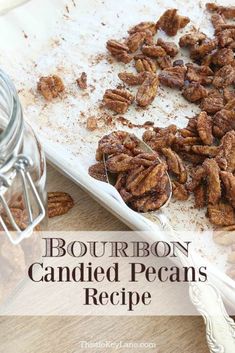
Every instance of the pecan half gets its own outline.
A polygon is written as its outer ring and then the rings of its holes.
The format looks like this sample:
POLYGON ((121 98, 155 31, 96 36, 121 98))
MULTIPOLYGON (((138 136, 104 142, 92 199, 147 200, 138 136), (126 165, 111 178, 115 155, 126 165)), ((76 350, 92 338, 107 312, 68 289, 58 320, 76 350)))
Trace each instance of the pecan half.
POLYGON ((146 77, 145 73, 143 72, 138 73, 140 74, 135 74, 126 72, 122 72, 118 74, 118 76, 122 81, 128 85, 132 86, 139 85, 143 83, 146 77))
POLYGON ((190 57, 195 60, 200 59, 204 57, 208 54, 212 52, 217 46, 217 39, 210 39, 212 40, 207 40, 203 42, 203 43, 199 45, 195 45, 191 48, 190 53, 190 57))
POLYGON ((133 103, 134 98, 131 93, 125 90, 121 89, 107 89, 105 93, 103 98, 103 102, 105 107, 116 112, 116 113, 123 114, 127 111, 128 107, 133 103))
POLYGON ((72 198, 68 193, 62 192, 49 192, 48 195, 48 217, 50 218, 66 214, 74 205, 74 202, 72 198))
POLYGON ((228 204, 220 202, 220 203, 213 205, 208 204, 208 208, 207 211, 210 222, 218 226, 230 226, 235 224, 235 215, 234 210, 232 206, 228 204))
POLYGON ((214 138, 213 140, 212 127, 212 123, 211 119, 207 114, 206 112, 202 111, 198 116, 197 123, 197 127, 198 133, 202 141, 205 145, 212 145, 214 138))
POLYGON ((163 70, 167 68, 172 67, 172 64, 171 59, 169 55, 165 55, 167 56, 157 58, 157 62, 160 68, 163 70))
POLYGON ((214 159, 206 159, 203 164, 203 168, 205 168, 207 176, 208 196, 208 200, 209 204, 213 204, 214 205, 218 203, 221 197, 221 192, 220 173, 220 169, 217 163, 214 159))
POLYGON ((226 133, 223 137, 221 141, 221 145, 219 147, 220 151, 216 157, 216 160, 219 165, 221 169, 225 170, 228 172, 234 173, 235 169, 235 131, 231 131, 226 133))
POLYGON ((223 109, 224 105, 224 99, 222 95, 217 97, 212 96, 204 97, 206 98, 202 99, 200 106, 201 110, 205 111, 205 112, 214 114, 222 109, 223 109))
POLYGON ((197 102, 204 98, 208 95, 206 88, 201 85, 200 83, 195 82, 185 86, 184 87, 182 91, 182 94, 186 100, 187 99, 190 102, 197 102))
POLYGON ((235 176, 231 173, 225 171, 221 171, 220 174, 221 179, 225 187, 226 195, 226 197, 229 202, 235 209, 235 176))
POLYGON ((59 95, 59 93, 63 92, 65 88, 62 80, 59 76, 55 75, 51 75, 53 76, 48 76, 42 77, 40 78, 38 83, 37 86, 38 91, 41 93, 46 100, 50 101, 54 98, 58 97, 59 95))
POLYGON ((157 45, 144 45, 142 48, 142 52, 147 56, 155 58, 162 57, 166 55, 166 52, 161 46, 157 45))
POLYGON ((140 23, 136 25, 128 30, 128 33, 132 34, 138 32, 142 32, 149 31, 154 35, 156 34, 157 30, 156 24, 153 22, 140 22, 140 23))
POLYGON ((181 66, 174 66, 176 67, 167 68, 159 73, 159 79, 160 83, 166 86, 173 88, 181 88, 184 86, 184 82, 186 70, 186 68, 181 66))
POLYGON ((91 166, 88 171, 89 175, 98 180, 102 181, 107 182, 107 178, 104 164, 102 161, 91 166))
POLYGON ((234 129, 235 129, 235 111, 225 110, 227 109, 222 109, 214 115, 213 122, 213 132, 215 136, 222 137, 225 133, 234 129))
POLYGON ((174 57, 178 54, 179 50, 177 46, 174 42, 167 42, 163 40, 160 37, 157 41, 157 45, 162 47, 169 56, 173 58, 174 57))
POLYGON ((137 51, 144 42, 146 35, 146 33, 144 32, 138 32, 131 34, 126 41, 126 45, 128 46, 130 52, 133 53, 137 51))
POLYGON ((204 208, 206 205, 206 198, 207 194, 206 191, 206 187, 204 183, 202 183, 196 187, 193 192, 194 194, 195 203, 195 207, 198 209, 204 208))
POLYGON ((164 12, 164 13, 157 22, 157 27, 162 29, 166 34, 170 36, 174 36, 177 34, 178 30, 184 28, 190 21, 189 17, 185 17, 178 15, 177 10, 178 9, 169 9, 164 12))
POLYGON ((177 129, 175 125, 170 125, 169 127, 162 129, 158 131, 152 131, 148 130, 144 132, 143 137, 143 139, 153 150, 158 151, 165 147, 169 147, 173 144, 175 140, 175 136, 177 129))
POLYGON ((207 66, 199 66, 194 64, 188 63, 190 64, 186 64, 187 69, 186 76, 186 80, 188 80, 190 82, 197 82, 203 85, 210 84, 211 84, 214 74, 212 70, 207 66))
POLYGON ((184 35, 179 39, 179 43, 180 47, 189 47, 193 46, 197 44, 201 44, 206 38, 206 36, 204 33, 200 32, 192 32, 184 35))
POLYGON ((149 105, 154 99, 157 93, 157 91, 159 83, 158 78, 156 75, 152 74, 149 73, 146 78, 142 84, 139 88, 137 92, 136 99, 137 104, 142 107, 145 107, 149 105))
POLYGON ((167 163, 169 171, 176 175, 180 183, 183 184, 187 181, 188 174, 186 169, 181 159, 178 154, 171 149, 169 148, 163 148, 162 151, 163 154, 166 158, 167 163))
POLYGON ((150 58, 146 56, 142 55, 138 55, 134 57, 135 61, 135 66, 137 71, 139 72, 143 72, 145 71, 155 73, 157 69, 155 62, 150 58))
POLYGON ((235 82, 235 68, 230 65, 226 65, 224 66, 216 72, 212 83, 213 83, 214 86, 218 88, 223 88, 227 86, 233 84, 231 83, 235 82))
POLYGON ((185 186, 185 185, 182 184, 176 181, 173 181, 172 185, 173 189, 173 197, 177 200, 181 201, 185 201, 189 198, 189 194, 185 186))
POLYGON ((214 3, 207 3, 206 6, 207 10, 214 12, 215 11, 221 14, 227 19, 231 19, 235 18, 235 6, 221 6, 214 3))
POLYGON ((108 40, 106 46, 108 50, 117 60, 122 62, 126 64, 130 62, 132 60, 132 56, 128 53, 129 51, 129 49, 127 45, 120 42, 116 40, 110 39, 112 40, 108 40))
POLYGON ((232 49, 227 48, 223 48, 221 49, 217 49, 214 54, 213 52, 212 58, 212 62, 214 65, 221 66, 229 65, 233 63, 234 59, 234 54, 232 49))

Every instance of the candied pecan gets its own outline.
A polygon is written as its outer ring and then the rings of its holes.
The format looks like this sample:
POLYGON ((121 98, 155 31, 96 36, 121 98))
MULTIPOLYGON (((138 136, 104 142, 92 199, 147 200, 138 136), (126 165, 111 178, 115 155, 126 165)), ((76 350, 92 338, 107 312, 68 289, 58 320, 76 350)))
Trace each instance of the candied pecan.
POLYGON ((227 103, 232 100, 235 99, 235 90, 231 90, 227 87, 226 86, 223 90, 223 95, 226 103, 227 103))
POLYGON ((201 44, 203 40, 207 39, 206 38, 206 36, 204 33, 200 32, 197 31, 197 32, 186 33, 186 34, 182 36, 179 40, 179 43, 180 47, 190 47, 195 45, 196 44, 201 44))
POLYGON ((202 141, 205 145, 212 145, 213 141, 212 127, 212 123, 211 119, 204 110, 198 115, 197 122, 197 127, 198 133, 202 141))
POLYGON ((200 108, 204 111, 208 113, 212 113, 213 114, 223 109, 224 105, 224 99, 222 95, 217 97, 212 96, 208 95, 210 96, 203 98, 200 105, 200 108))
POLYGON ((139 88, 137 92, 136 99, 137 104, 142 107, 145 107, 149 105, 154 99, 157 93, 157 91, 159 83, 158 78, 156 75, 149 73, 146 78, 142 84, 139 88))
POLYGON ((226 6, 221 6, 214 3, 207 3, 206 6, 207 10, 214 12, 215 11, 224 16, 224 18, 228 19, 232 19, 235 18, 235 6, 230 6, 232 7, 226 6))
POLYGON ((146 33, 144 32, 138 32, 131 34, 126 41, 126 45, 128 46, 130 52, 133 53, 137 51, 144 42, 146 35, 146 33))
POLYGON ((169 55, 165 55, 167 56, 157 58, 157 62, 159 66, 162 70, 166 68, 172 67, 172 64, 171 59, 169 55))
POLYGON ((78 86, 82 89, 86 89, 87 87, 87 74, 84 72, 83 71, 81 75, 76 81, 78 86))
POLYGON ((143 71, 151 72, 155 73, 157 68, 155 62, 150 58, 146 56, 142 55, 139 55, 135 56, 135 66, 137 71, 140 72, 145 72, 143 71))
POLYGON ((180 149, 180 147, 188 146, 192 146, 196 144, 199 144, 201 142, 200 138, 199 138, 195 136, 196 137, 190 137, 192 136, 184 138, 180 136, 175 139, 175 148, 177 145, 180 149))
POLYGON ((235 177, 232 173, 224 171, 221 171, 220 174, 221 179, 225 187, 227 201, 228 200, 231 204, 235 209, 235 177))
POLYGON ((143 139, 152 149, 156 151, 160 151, 162 148, 171 146, 175 140, 176 129, 174 129, 175 125, 172 125, 167 128, 156 131, 148 131, 150 130, 145 131, 143 135, 143 139))
POLYGON ((217 39, 210 39, 212 40, 207 40, 203 42, 203 43, 199 45, 195 45, 191 48, 190 53, 190 57, 195 60, 203 58, 205 56, 211 52, 212 52, 212 50, 216 49, 217 45, 217 39))
POLYGON ((157 45, 162 47, 169 56, 173 58, 174 57, 178 54, 179 50, 177 46, 174 42, 167 42, 163 40, 160 37, 157 41, 157 45))
POLYGON ((234 110, 235 108, 235 98, 234 98, 227 103, 226 104, 224 107, 224 109, 229 110, 234 110))
POLYGON ((198 135, 197 126, 197 117, 193 117, 188 120, 188 124, 187 124, 186 128, 182 129, 179 130, 181 136, 184 137, 196 137, 198 135))
POLYGON ((234 173, 235 169, 235 131, 231 131, 226 133, 223 137, 221 141, 221 145, 219 146, 220 150, 220 151, 216 157, 216 160, 219 165, 221 169, 225 170, 228 172, 234 173))
POLYGON ((200 209, 206 206, 206 187, 204 183, 202 183, 196 187, 193 192, 194 194, 195 203, 195 207, 198 209, 200 209))
POLYGON ((228 46, 233 43, 233 42, 235 39, 235 29, 226 29, 218 33, 217 37, 218 39, 218 45, 223 48, 228 46))
POLYGON ((191 181, 188 183, 187 188, 189 191, 193 191, 202 183, 206 176, 206 172, 204 167, 200 166, 198 166, 193 172, 191 181))
MULTIPOLYGON (((19 208, 17 208, 11 207, 10 210, 13 217, 18 227, 22 230, 26 229, 28 224, 28 216, 25 209, 23 210, 19 208)), ((10 220, 5 212, 1 213, 1 216, 6 225, 9 230, 15 230, 10 220)))
POLYGON ((230 65, 226 65, 224 66, 216 72, 212 83, 213 83, 214 86, 218 88, 223 88, 227 86, 232 84, 235 80, 235 68, 230 65))
POLYGON ((202 155, 209 157, 214 157, 218 154, 219 150, 217 146, 213 146, 197 145, 193 145, 191 149, 194 153, 202 155))
POLYGON ((188 63, 190 64, 186 64, 187 69, 186 76, 185 78, 190 82, 197 82, 202 84, 202 85, 206 84, 210 84, 212 82, 214 73, 213 72, 208 66, 198 66, 194 64, 188 63))
POLYGON ((166 86, 173 88, 181 88, 184 86, 184 82, 186 70, 186 68, 181 66, 177 66, 173 67, 167 68, 159 73, 159 79, 160 83, 166 86))
POLYGON ((155 164, 149 167, 142 172, 137 175, 135 179, 130 182, 127 181, 126 186, 127 191, 131 192, 133 196, 141 196, 153 190, 157 190, 159 187, 165 189, 166 187, 167 179, 162 177, 166 176, 167 167, 165 163, 160 163, 156 164, 155 162, 155 164), (163 181, 165 185, 163 186, 161 185, 162 181, 163 181))
POLYGON ((141 166, 147 167, 151 166, 157 159, 156 160, 157 157, 155 153, 143 153, 133 157, 132 157, 126 154, 119 154, 111 157, 107 159, 106 164, 107 170, 108 170, 112 173, 116 173, 123 172, 136 168, 136 166, 143 165, 141 166))
POLYGON ((144 55, 155 58, 162 57, 166 55, 166 51, 160 46, 156 45, 145 45, 142 47, 142 51, 144 55))
POLYGON ((131 55, 129 54, 128 53, 129 49, 127 45, 119 42, 116 40, 110 39, 112 40, 108 40, 106 46, 108 50, 117 60, 122 62, 126 64, 130 62, 132 59, 131 55))
POLYGON ((137 74, 130 73, 126 72, 122 72, 118 74, 118 76, 122 81, 128 85, 132 86, 139 85, 143 83, 146 77, 145 72, 141 72, 137 74))
POLYGON ((213 122, 213 132, 215 136, 222 137, 225 133, 234 129, 235 129, 235 111, 225 110, 227 109, 222 109, 214 115, 213 122))
POLYGON ((182 201, 186 201, 188 199, 189 195, 187 190, 185 186, 182 184, 176 181, 174 181, 172 182, 173 192, 173 197, 177 200, 182 201))
POLYGON ((168 200, 168 196, 166 192, 164 193, 155 193, 137 198, 133 201, 130 203, 130 207, 139 212, 148 212, 152 211, 157 210, 163 206, 166 202, 168 200))
POLYGON ((97 119, 94 117, 92 116, 87 118, 86 126, 87 130, 92 131, 96 130, 98 126, 97 123, 97 119))
POLYGON ((182 94, 186 100, 187 99, 190 102, 197 102, 206 97, 207 96, 207 92, 206 88, 199 83, 198 82, 194 82, 187 85, 185 85, 182 91, 182 94))
POLYGON ((207 176, 208 196, 208 202, 213 205, 217 204, 221 197, 221 191, 220 174, 220 169, 217 163, 214 159, 206 159, 203 163, 203 168, 205 168, 207 176))
POLYGON ((176 175, 178 177, 178 181, 182 184, 184 184, 187 180, 188 174, 186 169, 179 155, 170 148, 164 148, 163 147, 162 152, 166 159, 169 171, 176 175))
POLYGON ((51 75, 53 76, 48 76, 42 77, 40 78, 38 83, 37 86, 38 91, 41 93, 46 100, 50 101, 54 98, 58 97, 59 93, 60 93, 64 91, 64 86, 63 82, 60 77, 56 75, 51 75))
POLYGON ((192 153, 192 151, 188 152, 184 151, 180 151, 179 154, 184 161, 188 161, 190 163, 194 166, 196 166, 200 164, 202 164, 205 159, 205 156, 197 154, 192 153))
POLYGON ((123 114, 127 111, 128 107, 133 103, 134 98, 131 93, 125 90, 121 89, 109 89, 107 90, 106 90, 103 98, 103 102, 105 107, 116 112, 116 113, 123 114))
POLYGON ((115 131, 111 133, 102 137, 99 142, 98 145, 98 151, 100 156, 101 154, 101 160, 103 160, 103 154, 112 155, 123 153, 130 155, 133 155, 133 151, 137 148, 139 144, 138 139, 135 138, 135 136, 123 131, 115 131))
POLYGON ((222 15, 215 13, 217 14, 212 14, 211 19, 212 24, 216 31, 219 31, 221 29, 221 25, 224 25, 225 23, 224 17, 222 15))
POLYGON ((98 180, 102 181, 107 182, 107 178, 104 164, 102 161, 91 166, 88 171, 89 175, 98 180))
POLYGON ((184 17, 177 14, 177 9, 167 9, 157 22, 157 27, 162 29, 166 34, 170 36, 174 36, 177 34, 178 30, 184 28, 190 21, 189 17, 184 17))
POLYGON ((221 202, 220 203, 213 205, 209 204, 207 212, 210 222, 215 225, 220 226, 230 226, 235 224, 235 215, 233 207, 228 204, 221 202))
POLYGON ((74 202, 72 198, 68 193, 64 192, 49 192, 48 195, 48 217, 50 218, 66 214, 74 205, 74 202))
POLYGON ((232 50, 228 48, 221 48, 223 49, 218 49, 214 54, 213 52, 212 58, 212 62, 214 65, 223 66, 232 64, 232 63, 234 59, 234 54, 232 50))
POLYGON ((142 32, 149 31, 153 34, 151 35, 155 35, 157 31, 156 24, 153 22, 140 22, 140 23, 136 25, 128 30, 128 33, 133 34, 137 32, 142 32))

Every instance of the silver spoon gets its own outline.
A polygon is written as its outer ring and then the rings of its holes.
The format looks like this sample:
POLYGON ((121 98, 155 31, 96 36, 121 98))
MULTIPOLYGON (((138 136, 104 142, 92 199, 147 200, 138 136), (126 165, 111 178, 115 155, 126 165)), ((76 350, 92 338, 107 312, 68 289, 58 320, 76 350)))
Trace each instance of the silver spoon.
MULTIPOLYGON (((192 302, 204 319, 206 327, 206 335, 209 349, 211 353, 235 353, 235 323, 228 315, 224 306, 220 293, 214 285, 208 281, 206 282, 189 282, 189 295, 192 302)), ((172 240, 177 241, 181 241, 178 233, 173 228, 167 216, 165 215, 164 210, 170 203, 172 196, 172 183, 169 174, 166 172, 168 179, 168 183, 167 188, 168 198, 162 207, 156 211, 153 211, 141 214, 148 218, 150 216, 152 220, 157 222, 172 240)), ((179 250, 177 254, 183 266, 188 266, 196 265, 191 253, 188 257, 183 256, 179 250)), ((116 181, 113 174, 108 171, 106 162, 108 156, 104 154, 103 158, 107 180, 110 185, 114 186, 116 181)), ((144 152, 155 153, 146 143, 133 134, 134 138, 138 140, 140 149, 144 152)), ((162 163, 161 159, 157 157, 158 161, 162 163)))

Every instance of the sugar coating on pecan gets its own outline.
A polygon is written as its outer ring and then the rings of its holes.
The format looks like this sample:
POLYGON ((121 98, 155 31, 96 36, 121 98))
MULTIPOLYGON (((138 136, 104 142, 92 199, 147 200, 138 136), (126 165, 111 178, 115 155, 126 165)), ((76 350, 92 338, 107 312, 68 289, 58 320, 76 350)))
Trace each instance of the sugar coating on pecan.
POLYGON ((112 39, 110 40, 108 40, 106 46, 108 50, 117 60, 122 62, 126 64, 130 62, 132 60, 132 56, 129 53, 129 49, 127 45, 116 40, 112 39))
POLYGON ((130 73, 126 72, 122 72, 118 74, 118 77, 125 83, 130 86, 132 86, 139 85, 143 83, 146 77, 146 76, 145 72, 141 72, 137 74, 130 73))
POLYGON ((174 142, 176 137, 175 136, 177 131, 177 127, 174 125, 170 125, 170 126, 166 128, 160 129, 158 131, 154 131, 148 130, 144 132, 143 137, 144 142, 146 142, 153 150, 157 151, 161 151, 162 148, 167 147, 171 147, 174 142))
POLYGON ((190 63, 188 64, 186 64, 187 69, 186 76, 185 78, 190 82, 197 82, 203 85, 211 84, 212 80, 213 80, 214 72, 207 66, 200 66, 190 63))
POLYGON ((103 99, 103 103, 105 107, 115 112, 120 114, 124 114, 132 103, 134 99, 133 95, 129 92, 127 90, 121 89, 108 89, 107 91, 106 89, 103 99))
POLYGON ((160 38, 157 41, 157 45, 162 47, 169 56, 173 58, 174 57, 178 54, 179 50, 177 46, 174 42, 167 42, 160 38))
POLYGON ((167 9, 157 22, 157 27, 162 29, 166 34, 170 36, 174 36, 177 34, 178 30, 184 28, 190 21, 191 20, 187 17, 181 16, 177 13, 177 9, 167 9))
POLYGON ((89 175, 98 180, 102 181, 107 182, 107 178, 105 168, 105 166, 103 162, 99 162, 95 164, 91 166, 90 166, 88 171, 89 175))
POLYGON ((205 145, 212 145, 214 138, 212 132, 212 121, 210 117, 208 116, 206 112, 202 111, 198 116, 197 121, 197 130, 200 137, 202 141, 205 145))
POLYGON ((235 6, 221 6, 214 3, 207 3, 206 6, 207 10, 214 12, 216 12, 215 11, 224 16, 224 18, 228 19, 232 19, 235 18, 235 6))
POLYGON ((199 44, 194 45, 190 50, 190 57, 193 59, 198 60, 196 59, 201 59, 214 50, 217 46, 217 39, 212 39, 210 40, 206 40, 201 44, 197 45, 199 44))
POLYGON ((139 88, 137 92, 136 99, 137 104, 142 107, 145 107, 152 103, 157 93, 157 91, 159 83, 157 75, 149 73, 142 84, 139 88))
POLYGON ((203 168, 205 168, 206 173, 207 177, 208 195, 208 203, 214 205, 218 203, 221 197, 221 190, 220 173, 220 169, 215 159, 206 159, 203 164, 203 168))
POLYGON ((235 69, 233 66, 229 65, 225 65, 216 72, 212 84, 217 88, 223 88, 230 85, 235 82, 235 69))
POLYGON ((218 49, 213 53, 212 58, 212 62, 214 65, 221 66, 229 65, 233 63, 234 59, 234 54, 232 49, 228 48, 221 48, 223 49, 218 49))
POLYGON ((194 82, 187 85, 186 85, 183 87, 182 94, 186 100, 187 99, 190 102, 198 102, 202 99, 206 97, 208 93, 207 92, 206 88, 199 83, 198 82, 194 82))
POLYGON ((167 54, 165 50, 159 45, 145 45, 142 47, 142 51, 144 55, 155 58, 162 57, 166 55, 167 54))
POLYGON ((163 70, 167 68, 172 67, 172 64, 171 57, 168 55, 165 56, 157 58, 157 63, 162 70, 163 70))
POLYGON ((155 73, 157 69, 156 64, 152 59, 144 55, 141 55, 141 54, 134 57, 135 61, 135 67, 138 73, 139 72, 143 72, 145 71, 155 73))
POLYGON ((232 206, 226 203, 222 202, 213 205, 209 203, 208 207, 207 212, 210 222, 215 225, 220 226, 227 226, 234 225, 235 223, 235 214, 234 210, 232 206))
POLYGON ((159 79, 160 83, 166 86, 173 88, 182 88, 184 85, 185 76, 186 72, 186 68, 182 66, 177 66, 173 67, 167 68, 160 72, 159 75, 159 79))
POLYGON ((173 197, 177 200, 181 201, 185 201, 188 200, 189 196, 188 190, 186 189, 185 185, 182 184, 174 180, 172 183, 173 190, 173 197))
POLYGON ((224 99, 222 95, 218 96, 210 96, 210 95, 202 99, 200 106, 201 110, 206 112, 210 114, 211 113, 213 114, 223 109, 224 105, 224 99))
POLYGON ((207 194, 206 185, 203 183, 201 183, 195 188, 193 192, 195 201, 195 207, 199 209, 204 208, 206 206, 207 202, 207 194))
POLYGON ((226 197, 229 202, 235 209, 235 177, 231 172, 221 171, 220 174, 221 179, 223 184, 225 188, 226 197))
POLYGON ((234 173, 235 169, 235 130, 228 132, 223 136, 222 140, 221 138, 221 143, 219 147, 219 152, 216 157, 216 160, 222 170, 224 170, 228 172, 234 173))
POLYGON ((155 22, 145 21, 147 22, 141 22, 138 24, 129 29, 128 32, 131 34, 138 32, 143 32, 150 31, 154 36, 157 32, 157 28, 155 22))
POLYGON ((218 137, 221 137, 227 133, 227 132, 235 129, 235 111, 228 110, 224 109, 222 109, 215 114, 213 118, 213 134, 218 137))
POLYGON ((180 47, 189 47, 193 46, 197 44, 201 44, 206 38, 206 35, 203 33, 198 31, 194 31, 186 34, 181 37, 180 36, 179 43, 180 47))
POLYGON ((70 195, 68 193, 64 192, 49 192, 48 195, 48 217, 50 218, 66 214, 74 205, 74 201, 70 195))
POLYGON ((65 88, 62 80, 59 76, 55 75, 51 75, 53 76, 48 76, 42 77, 40 78, 38 83, 37 86, 38 91, 41 93, 46 100, 50 101, 55 98, 58 97, 60 93, 64 91, 65 88))
POLYGON ((146 35, 146 33, 144 32, 137 32, 132 34, 127 38, 126 43, 127 47, 128 47, 130 52, 133 53, 137 51, 141 46, 144 42, 146 35))
POLYGON ((165 156, 169 171, 176 175, 179 182, 179 183, 183 184, 186 183, 188 176, 188 174, 185 166, 179 155, 170 148, 163 148, 162 151, 163 155, 165 156))

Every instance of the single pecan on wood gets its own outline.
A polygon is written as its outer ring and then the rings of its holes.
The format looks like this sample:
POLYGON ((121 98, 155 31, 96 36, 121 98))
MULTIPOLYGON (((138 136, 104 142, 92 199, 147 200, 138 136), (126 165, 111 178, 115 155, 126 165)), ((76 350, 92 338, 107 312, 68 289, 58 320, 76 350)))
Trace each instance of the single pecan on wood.
POLYGON ((157 75, 149 73, 146 78, 142 84, 139 88, 137 92, 136 99, 137 104, 142 107, 145 107, 152 103, 157 93, 157 91, 159 83, 157 75))
POLYGON ((132 56, 129 53, 129 49, 127 45, 116 40, 110 39, 112 40, 108 40, 106 46, 108 50, 117 60, 122 62, 126 64, 130 62, 132 60, 132 56))
POLYGON ((50 218, 66 214, 74 205, 74 202, 72 198, 68 193, 64 192, 48 192, 48 217, 50 218))
POLYGON ((58 97, 60 93, 64 91, 64 85, 62 80, 59 76, 55 75, 51 75, 53 76, 48 76, 42 77, 40 78, 38 83, 37 86, 38 91, 41 93, 46 100, 50 101, 54 98, 58 97))
POLYGON ((110 89, 106 90, 103 98, 103 102, 105 107, 116 112, 116 113, 123 114, 128 110, 128 108, 132 103, 134 99, 133 95, 129 92, 127 90, 121 89, 110 89))

